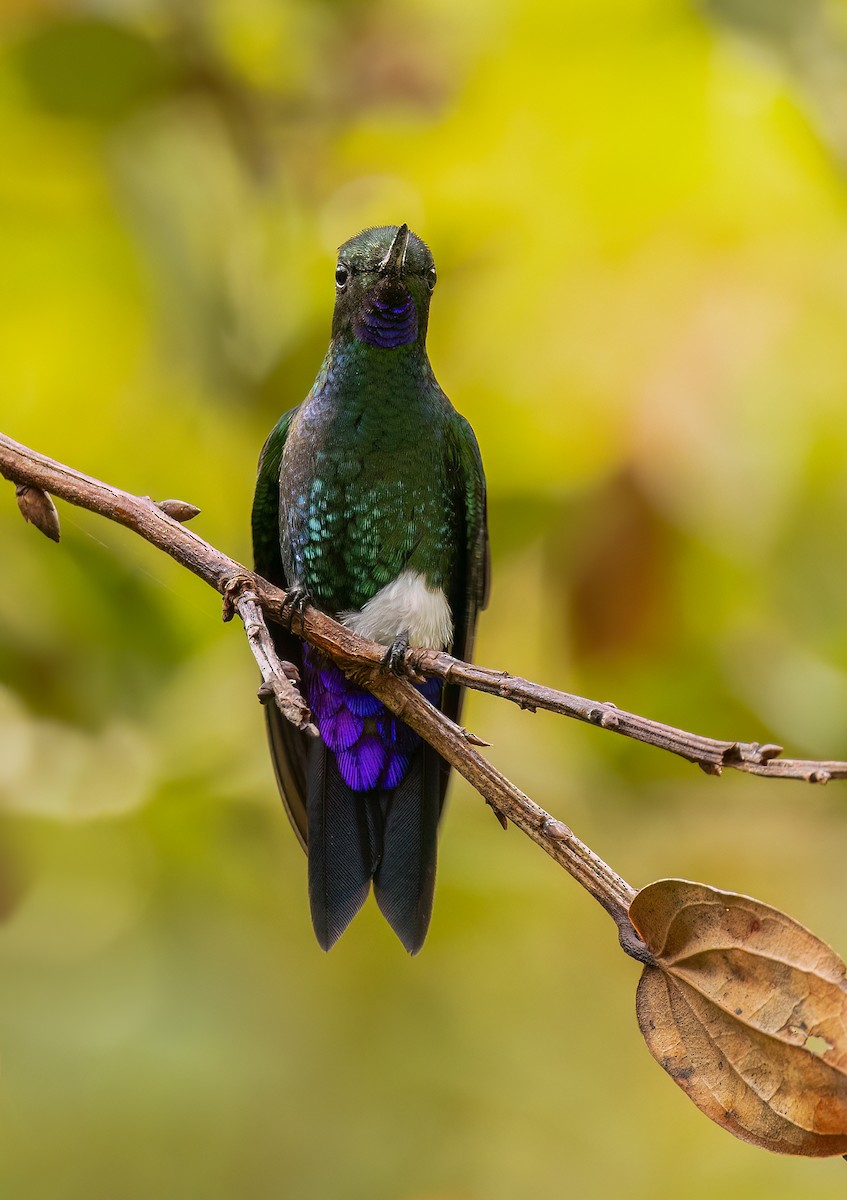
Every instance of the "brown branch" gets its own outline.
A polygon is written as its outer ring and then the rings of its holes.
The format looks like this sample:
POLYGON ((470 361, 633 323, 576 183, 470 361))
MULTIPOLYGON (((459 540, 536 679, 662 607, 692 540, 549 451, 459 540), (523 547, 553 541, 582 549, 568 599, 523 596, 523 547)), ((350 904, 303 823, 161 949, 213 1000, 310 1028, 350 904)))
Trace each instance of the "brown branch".
MULTIPOLYGON (((286 612, 286 594, 219 551, 179 523, 194 515, 194 507, 171 501, 158 504, 84 475, 0 435, 0 472, 18 487, 37 489, 99 514, 130 528, 223 594, 227 619, 235 608, 241 617, 264 678, 261 699, 273 697, 283 713, 301 728, 310 728, 308 709, 294 686, 290 671, 277 658, 262 615, 287 624, 371 689, 387 706, 432 744, 480 793, 494 809, 517 825, 586 888, 615 919, 626 951, 639 957, 643 950, 625 914, 635 891, 566 827, 531 801, 473 748, 482 742, 428 704, 408 680, 387 674, 382 667, 385 648, 358 636, 312 606, 302 614, 286 612)), ((435 650, 409 650, 406 661, 410 674, 421 673, 509 699, 527 709, 542 708, 594 724, 680 755, 716 775, 726 766, 762 775, 820 781, 847 776, 847 763, 779 760, 780 748, 703 738, 591 700, 550 689, 510 675, 462 662, 435 650)))
MULTIPOLYGON (((405 659, 410 673, 435 677, 507 699, 530 711, 543 709, 591 724, 677 755, 701 767, 707 774, 720 775, 724 767, 766 777, 795 779, 818 784, 847 777, 847 762, 785 759, 780 746, 707 738, 622 710, 609 702, 600 702, 553 689, 507 673, 457 660, 448 654, 426 649, 411 649, 405 659)), ((170 555, 223 594, 234 576, 249 579, 263 610, 273 620, 283 619, 284 594, 180 525, 150 499, 138 497, 80 473, 27 448, 0 433, 0 472, 19 486, 35 487, 127 526, 170 555)), ((385 649, 357 636, 313 607, 294 619, 296 631, 348 669, 358 666, 366 668, 380 665, 385 649)), ((172 512, 174 502, 163 502, 172 512)))

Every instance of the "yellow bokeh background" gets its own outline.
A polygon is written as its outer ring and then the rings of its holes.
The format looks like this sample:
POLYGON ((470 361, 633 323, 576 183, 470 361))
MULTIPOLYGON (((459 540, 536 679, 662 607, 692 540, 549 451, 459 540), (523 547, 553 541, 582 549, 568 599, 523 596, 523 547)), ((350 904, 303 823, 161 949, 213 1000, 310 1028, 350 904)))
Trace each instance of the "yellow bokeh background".
MULTIPOLYGON (((407 221, 430 244, 439 267, 429 346, 439 382, 476 428, 489 478, 494 587, 477 646, 478 660, 715 736, 779 742, 795 757, 847 758, 847 632, 843 564, 847 543, 847 4, 840 0, 393 0, 4 0, 0 31, 0 430, 132 492, 198 504, 197 532, 237 559, 249 561, 249 506, 258 450, 279 413, 305 396, 328 340, 335 247, 366 224, 407 221)), ((456 782, 443 828, 435 915, 424 953, 410 961, 371 904, 326 958, 310 933, 303 858, 274 791, 250 654, 209 589, 128 532, 63 504, 58 548, 22 523, 7 485, 0 525, 0 1194, 18 1199, 505 1200, 521 1196, 805 1200, 843 1195, 845 1164, 781 1159, 742 1145, 701 1116, 648 1056, 633 1016, 637 967, 620 953, 609 918, 546 857, 456 782)), ((847 792, 727 774, 720 779, 611 734, 474 695, 467 724, 492 741, 491 759, 634 884, 677 875, 753 894, 786 910, 847 952, 847 792)))

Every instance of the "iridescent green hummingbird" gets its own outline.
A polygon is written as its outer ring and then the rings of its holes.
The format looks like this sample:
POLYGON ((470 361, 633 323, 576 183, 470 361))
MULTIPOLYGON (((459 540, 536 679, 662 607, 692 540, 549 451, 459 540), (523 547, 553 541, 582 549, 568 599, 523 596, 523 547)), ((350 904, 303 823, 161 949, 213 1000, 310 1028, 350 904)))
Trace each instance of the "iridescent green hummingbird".
MULTIPOLYGON (((252 520, 256 571, 302 603, 305 598, 358 633, 389 647, 386 664, 396 667, 408 645, 446 649, 466 660, 471 654, 477 614, 487 601, 488 573, 485 478, 474 432, 446 398, 431 369, 424 342, 436 272, 430 250, 405 225, 368 228, 341 246, 335 272, 336 298, 329 349, 306 401, 280 417, 261 453, 252 520)), ((320 734, 319 740, 293 728, 272 705, 266 708, 270 747, 281 794, 294 829, 307 852, 312 921, 320 946, 329 950, 362 905, 372 882, 378 906, 410 954, 421 949, 429 925, 435 877, 437 830, 449 773, 449 766, 405 724, 312 648, 281 629, 274 632, 281 657, 296 664, 320 734)), ((455 720, 459 716, 461 689, 430 680, 419 689, 455 720)))

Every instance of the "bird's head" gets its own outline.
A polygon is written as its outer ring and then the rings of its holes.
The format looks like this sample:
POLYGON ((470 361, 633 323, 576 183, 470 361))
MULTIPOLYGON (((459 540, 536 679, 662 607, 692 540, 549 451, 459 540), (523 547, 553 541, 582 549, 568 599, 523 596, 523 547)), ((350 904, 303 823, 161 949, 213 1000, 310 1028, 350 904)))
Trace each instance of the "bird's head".
POLYGON ((425 339, 430 299, 436 280, 434 261, 428 247, 404 225, 368 228, 341 245, 336 268, 336 298, 332 330, 334 338, 352 335, 359 340, 380 349, 392 349, 425 339))

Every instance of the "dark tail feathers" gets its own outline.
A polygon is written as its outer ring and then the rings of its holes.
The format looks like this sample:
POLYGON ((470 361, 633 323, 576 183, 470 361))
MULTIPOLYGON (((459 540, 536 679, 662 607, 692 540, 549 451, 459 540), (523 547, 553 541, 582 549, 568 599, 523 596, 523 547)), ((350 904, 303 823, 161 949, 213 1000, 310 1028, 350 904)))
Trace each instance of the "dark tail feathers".
POLYGON ((416 954, 422 947, 430 922, 436 869, 437 829, 441 808, 441 761, 435 750, 424 744, 419 745, 404 780, 392 791, 355 792, 342 779, 333 753, 317 740, 310 746, 307 796, 309 889, 312 919, 317 939, 324 950, 330 949, 365 902, 372 878, 378 907, 410 954, 416 954))

